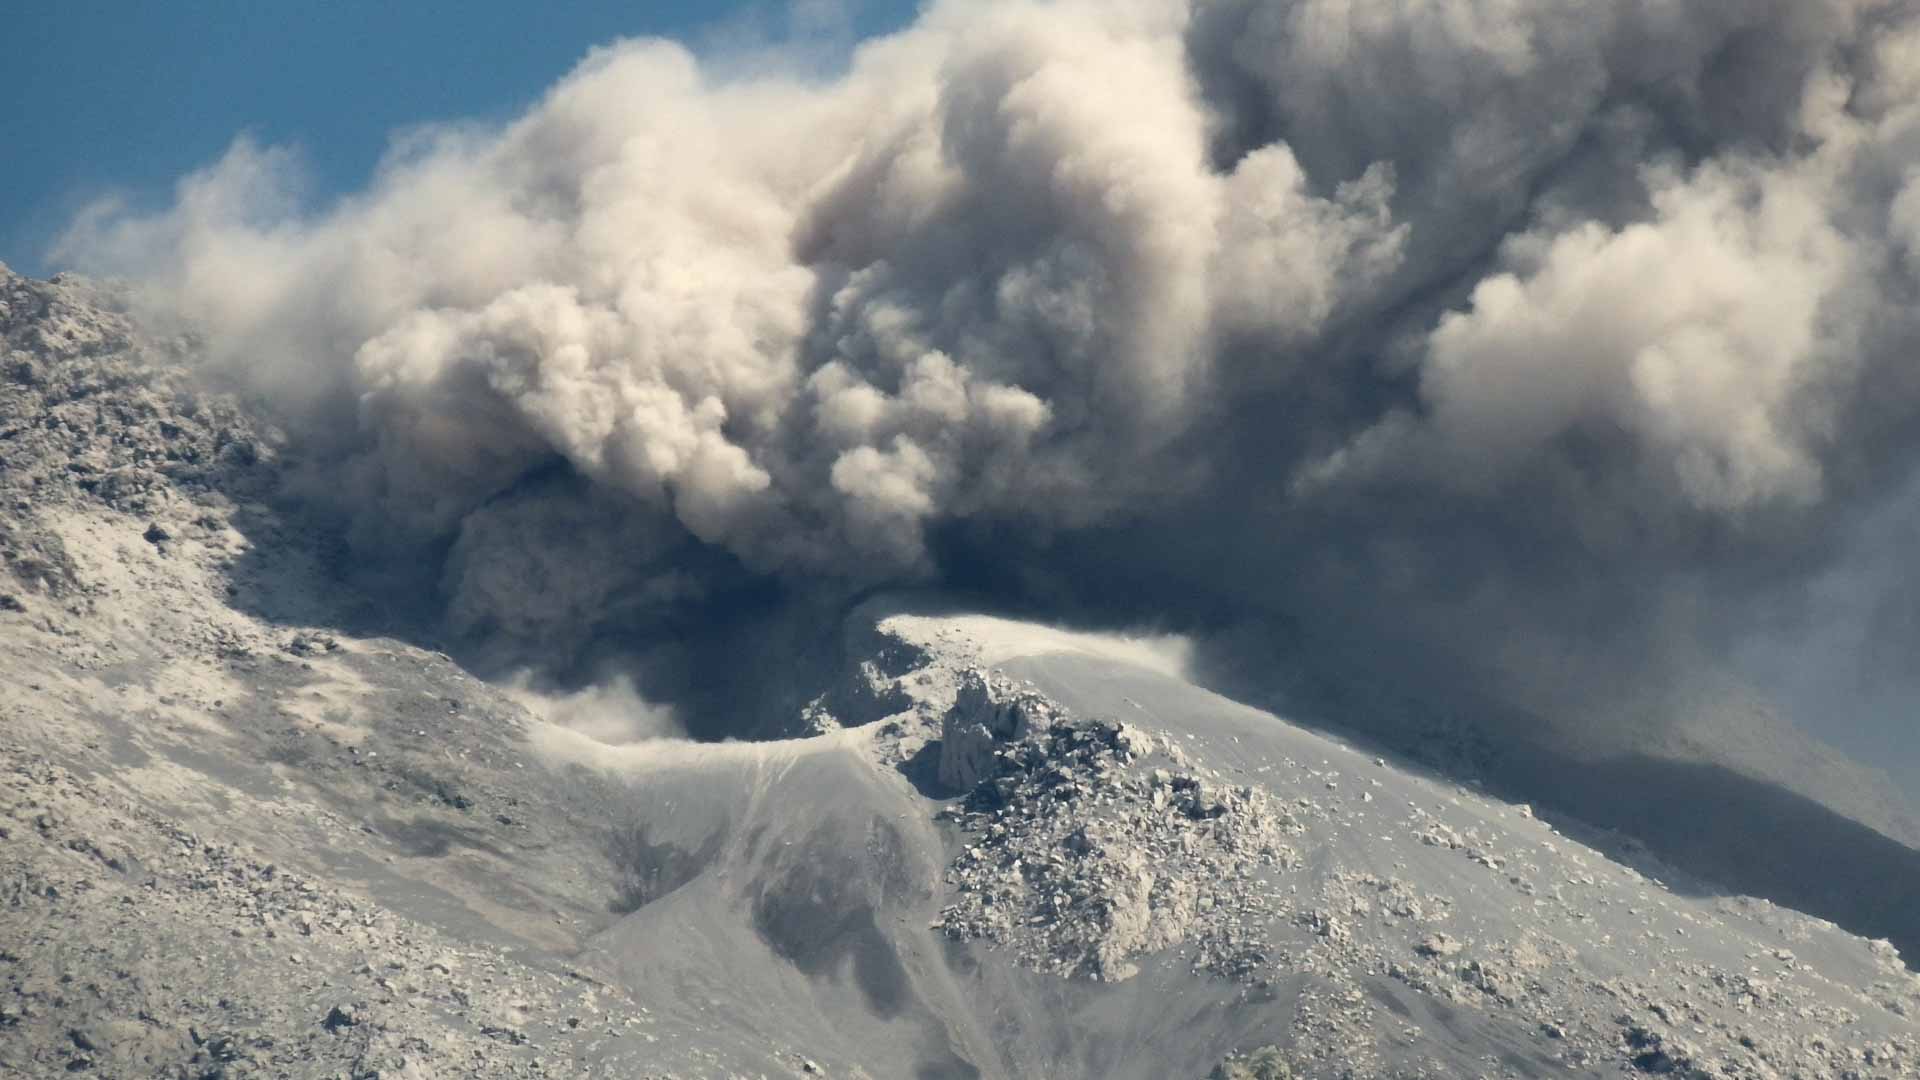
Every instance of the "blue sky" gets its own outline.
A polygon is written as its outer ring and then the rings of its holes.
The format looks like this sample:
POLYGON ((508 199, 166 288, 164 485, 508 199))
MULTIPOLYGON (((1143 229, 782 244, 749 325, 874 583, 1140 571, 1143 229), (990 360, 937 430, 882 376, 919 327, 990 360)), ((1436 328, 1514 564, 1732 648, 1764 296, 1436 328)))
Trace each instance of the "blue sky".
POLYGON ((363 182, 395 129, 427 121, 508 116, 537 96, 594 45, 621 36, 661 35, 677 38, 704 52, 737 51, 800 34, 844 42, 902 25, 917 5, 913 0, 803 0, 796 4, 766 0, 548 0, 542 3, 487 0, 61 0, 17 5, 0 36, 0 261, 29 274, 52 272, 43 252, 79 208, 114 193, 144 205, 163 202, 179 176, 215 159, 243 131, 263 143, 301 146, 322 200, 363 182))

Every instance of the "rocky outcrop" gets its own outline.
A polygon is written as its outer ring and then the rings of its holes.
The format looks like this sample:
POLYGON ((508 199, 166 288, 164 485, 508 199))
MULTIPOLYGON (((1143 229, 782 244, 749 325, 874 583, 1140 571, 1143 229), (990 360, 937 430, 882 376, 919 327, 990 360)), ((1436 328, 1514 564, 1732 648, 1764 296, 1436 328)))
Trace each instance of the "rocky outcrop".
POLYGON ((69 276, 38 282, 0 268, 0 616, 30 613, 55 603, 69 608, 86 590, 58 532, 47 525, 47 512, 70 506, 103 508, 141 517, 146 541, 163 551, 181 535, 208 536, 223 532, 239 500, 259 496, 273 482, 277 438, 229 397, 208 392, 189 368, 190 340, 157 338, 139 331, 112 290, 69 276))
POLYGON ((1260 874, 1298 859, 1285 840, 1299 827, 1264 791, 1147 765, 1180 760, 1179 752, 1139 728, 1110 720, 1076 719, 1044 696, 971 671, 942 726, 941 779, 970 791, 962 805, 948 813, 971 839, 949 874, 959 899, 942 912, 942 927, 952 938, 988 940, 1016 950, 1022 963, 1051 973, 1103 981, 1125 980, 1137 973, 1137 957, 1184 943, 1193 945, 1195 968, 1252 980, 1268 950, 1260 928, 1271 917, 1260 874))
MULTIPOLYGON (((236 494, 260 490, 283 438, 246 411, 232 397, 210 392, 189 366, 195 343, 184 337, 167 338, 144 333, 124 311, 124 301, 110 289, 65 275, 41 282, 0 269, 0 494, 13 512, 80 499, 131 513, 152 514, 175 506, 175 488, 236 494)), ((173 532, 172 523, 154 521, 148 531, 173 532)))
POLYGON ((969 791, 998 772, 997 755, 1004 745, 1022 740, 1053 723, 1059 710, 1040 694, 1019 690, 1003 680, 995 680, 976 668, 965 672, 954 703, 942 720, 938 780, 952 791, 969 791))

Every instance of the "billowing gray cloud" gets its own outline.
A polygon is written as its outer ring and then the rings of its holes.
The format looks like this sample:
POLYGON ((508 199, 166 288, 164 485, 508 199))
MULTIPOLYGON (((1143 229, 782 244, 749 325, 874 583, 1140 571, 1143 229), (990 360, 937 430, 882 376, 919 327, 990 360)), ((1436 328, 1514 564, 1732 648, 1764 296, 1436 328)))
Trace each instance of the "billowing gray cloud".
POLYGON ((675 44, 627 40, 597 50, 521 117, 499 128, 434 128, 402 138, 367 190, 318 210, 302 206, 291 156, 241 141, 154 216, 99 207, 67 235, 68 259, 141 279, 153 304, 203 326, 217 366, 272 397, 329 479, 324 492, 368 549, 451 551, 437 576, 453 628, 528 643, 579 642, 610 626, 639 634, 748 581, 846 596, 873 584, 995 578, 1007 592, 1066 598, 1142 580, 1141 603, 1176 619, 1323 624, 1481 678, 1523 712, 1552 713, 1626 671, 1653 683, 1790 652, 1793 640, 1844 641, 1837 620, 1913 637, 1858 581, 1907 571, 1857 532, 1912 503, 1920 334, 1920 17, 1882 0, 1631 0, 1613 5, 1467 0, 1384 5, 1332 0, 939 3, 826 78, 720 76, 675 44))

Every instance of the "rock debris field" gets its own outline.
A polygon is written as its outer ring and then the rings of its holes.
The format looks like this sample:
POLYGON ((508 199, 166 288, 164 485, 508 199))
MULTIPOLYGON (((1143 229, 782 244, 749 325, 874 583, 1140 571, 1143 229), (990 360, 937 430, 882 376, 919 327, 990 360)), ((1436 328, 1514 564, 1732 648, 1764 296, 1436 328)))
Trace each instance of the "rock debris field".
MULTIPOLYGON (((1510 1017, 1540 1035, 1550 1054, 1539 1068, 1601 1068, 1690 1077, 1901 1076, 1920 1074, 1920 1041, 1907 1021, 1920 1013, 1920 985, 1885 942, 1861 943, 1857 956, 1873 974, 1858 993, 1847 991, 1787 948, 1755 945, 1711 959, 1687 947, 1739 927, 1758 939, 1832 946, 1832 926, 1757 900, 1729 898, 1700 911, 1672 901, 1663 883, 1608 861, 1516 806, 1503 815, 1510 823, 1464 822, 1457 810, 1481 798, 1458 789, 1429 805, 1405 799, 1388 811, 1385 760, 1357 757, 1358 774, 1285 760, 1260 783, 1204 765, 1175 734, 1109 718, 1078 716, 1022 680, 969 668, 942 723, 941 778, 971 784, 941 815, 964 837, 945 878, 955 894, 935 923, 944 934, 1005 950, 1027 968, 1066 978, 1114 982, 1138 977, 1147 957, 1171 958, 1210 978, 1236 981, 1255 993, 1310 975, 1292 1054, 1270 1053, 1270 1071, 1290 1061, 1306 1075, 1395 1071, 1392 1043, 1418 1044, 1418 1028, 1378 1002, 1383 979, 1437 1003, 1510 1017), (1338 865, 1334 832, 1378 826, 1392 830, 1369 845, 1382 870, 1338 865), (1447 864, 1451 888, 1424 886, 1402 851, 1447 864)), ((1229 1061, 1220 1075, 1262 1075, 1229 1061)))
POLYGON ((953 771, 985 773, 963 802, 943 812, 971 841, 947 878, 960 898, 942 912, 942 929, 957 938, 980 938, 1017 951, 1022 963, 1056 975, 1114 981, 1137 974, 1136 956, 1178 946, 1193 949, 1195 967, 1220 976, 1252 978, 1267 961, 1270 879, 1299 861, 1287 840, 1304 829, 1262 789, 1203 779, 1189 772, 1139 768, 1147 759, 1185 760, 1178 746, 1118 722, 1070 719, 1040 696, 993 687, 982 673, 973 672, 947 720, 942 741, 951 748, 970 726, 1007 732, 983 767, 953 771))

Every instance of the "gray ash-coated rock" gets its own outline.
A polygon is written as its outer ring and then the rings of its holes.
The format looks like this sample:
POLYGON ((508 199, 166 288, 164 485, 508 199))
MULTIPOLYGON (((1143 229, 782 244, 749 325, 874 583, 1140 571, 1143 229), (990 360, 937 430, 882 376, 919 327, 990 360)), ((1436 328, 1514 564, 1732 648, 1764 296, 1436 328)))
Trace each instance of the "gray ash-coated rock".
POLYGON ((1251 977, 1270 951, 1265 929, 1272 918, 1263 878, 1298 859, 1286 840, 1299 826, 1260 788, 1220 784, 1191 774, 1145 767, 1157 741, 1139 728, 1109 720, 1074 718, 1044 696, 971 672, 943 726, 944 737, 966 736, 966 774, 978 778, 961 807, 949 812, 970 840, 948 874, 960 898, 942 912, 942 926, 950 937, 985 940, 1016 950, 1023 963, 1038 970, 1110 982, 1132 977, 1139 955, 1187 942, 1195 946, 1195 966, 1224 976, 1251 977))

